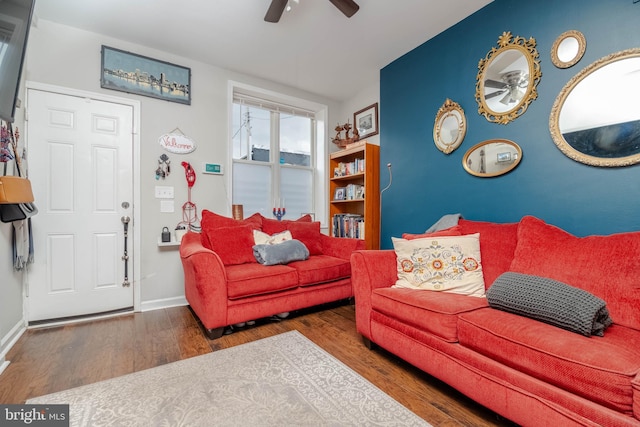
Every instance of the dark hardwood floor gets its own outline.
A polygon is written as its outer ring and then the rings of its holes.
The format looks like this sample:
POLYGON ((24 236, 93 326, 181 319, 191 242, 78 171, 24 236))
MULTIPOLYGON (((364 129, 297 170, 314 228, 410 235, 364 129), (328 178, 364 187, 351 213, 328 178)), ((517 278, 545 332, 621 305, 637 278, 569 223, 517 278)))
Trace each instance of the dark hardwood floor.
POLYGON ((434 426, 512 426, 514 425, 474 402, 450 387, 381 349, 370 350, 365 347, 356 331, 354 305, 329 306, 321 310, 296 313, 282 321, 264 321, 215 340, 208 340, 188 307, 176 307, 54 327, 28 330, 8 353, 7 358, 11 363, 0 376, 0 403, 24 403, 27 399, 111 378, 238 345, 291 330, 297 330, 338 359, 434 426))

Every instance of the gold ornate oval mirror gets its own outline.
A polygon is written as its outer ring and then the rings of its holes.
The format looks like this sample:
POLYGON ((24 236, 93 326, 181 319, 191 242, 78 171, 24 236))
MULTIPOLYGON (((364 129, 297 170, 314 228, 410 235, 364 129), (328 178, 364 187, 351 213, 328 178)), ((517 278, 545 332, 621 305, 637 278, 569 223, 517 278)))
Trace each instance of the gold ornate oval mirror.
POLYGON ((640 162, 640 48, 633 48, 608 55, 592 63, 573 77, 560 92, 552 107, 549 121, 550 131, 554 142, 563 153, 573 160, 594 166, 609 167, 626 166, 640 162))
POLYGON ((445 154, 449 154, 459 147, 463 140, 466 133, 466 119, 463 110, 459 104, 447 98, 445 103, 441 106, 436 115, 433 133, 434 142, 437 148, 445 154))
POLYGON ((537 86, 541 78, 540 62, 535 39, 531 38, 513 37, 510 32, 505 32, 498 38, 498 48, 493 47, 485 57, 479 61, 475 96, 478 103, 478 112, 491 122, 506 124, 523 114, 531 102, 537 98, 537 86))
POLYGON ((465 154, 462 161, 464 168, 469 174, 480 177, 493 177, 505 174, 513 169, 520 163, 522 156, 522 151, 518 144, 512 141, 504 139, 494 139, 481 142, 470 148, 465 154))
POLYGON ((583 34, 576 30, 570 30, 563 33, 555 40, 551 50, 551 60, 554 65, 559 68, 568 68, 576 64, 584 55, 586 48, 586 40, 583 34))

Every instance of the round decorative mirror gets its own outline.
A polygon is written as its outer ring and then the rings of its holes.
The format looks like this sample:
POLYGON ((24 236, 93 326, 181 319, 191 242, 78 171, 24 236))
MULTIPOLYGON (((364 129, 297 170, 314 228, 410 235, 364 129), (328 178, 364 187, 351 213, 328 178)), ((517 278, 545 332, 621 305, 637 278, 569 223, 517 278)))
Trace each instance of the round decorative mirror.
POLYGON ((564 87, 553 104, 549 121, 551 135, 554 142, 563 153, 572 159, 589 165, 607 167, 625 166, 640 163, 640 48, 634 48, 611 54, 592 63, 573 77, 564 87))
POLYGON ((492 177, 502 175, 514 169, 520 163, 522 156, 522 151, 518 144, 512 141, 504 139, 494 139, 481 142, 470 148, 465 154, 462 161, 464 168, 469 174, 480 177, 492 177))
POLYGON ((449 154, 459 147, 463 140, 466 133, 466 121, 464 113, 459 104, 447 98, 445 103, 441 106, 436 115, 433 133, 434 142, 437 148, 445 154, 449 154))
POLYGON ((551 50, 551 60, 554 65, 559 68, 568 68, 576 64, 584 55, 586 48, 586 40, 583 34, 576 30, 570 30, 563 33, 555 40, 551 50))
POLYGON ((506 124, 523 114, 531 102, 537 98, 537 86, 541 78, 539 55, 536 48, 536 41, 532 38, 513 37, 510 32, 505 32, 498 38, 498 48, 493 47, 485 57, 479 61, 475 96, 479 106, 478 110, 488 121, 502 124, 506 124))

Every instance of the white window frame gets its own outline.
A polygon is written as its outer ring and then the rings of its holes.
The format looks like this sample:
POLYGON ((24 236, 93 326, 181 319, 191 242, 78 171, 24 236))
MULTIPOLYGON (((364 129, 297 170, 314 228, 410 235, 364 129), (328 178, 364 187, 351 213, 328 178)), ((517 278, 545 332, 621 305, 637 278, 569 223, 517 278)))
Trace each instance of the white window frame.
MULTIPOLYGON (((327 139, 328 106, 319 103, 290 96, 234 81, 229 81, 228 92, 228 145, 227 168, 229 172, 228 187, 228 194, 233 195, 233 168, 234 162, 245 162, 241 160, 233 160, 233 112, 234 96, 237 92, 243 96, 267 101, 278 105, 289 106, 295 109, 308 111, 314 119, 315 145, 311 147, 311 163, 313 184, 312 193, 312 209, 316 221, 320 221, 322 229, 328 229, 327 171, 328 146, 327 139)), ((275 158, 279 156, 279 147, 270 149, 270 165, 277 163, 275 158)), ((272 171, 272 182, 273 190, 279 189, 279 173, 272 171)), ((247 160, 247 163, 255 164, 266 163, 247 160)), ((286 167, 296 168, 297 166, 287 165, 286 167)))

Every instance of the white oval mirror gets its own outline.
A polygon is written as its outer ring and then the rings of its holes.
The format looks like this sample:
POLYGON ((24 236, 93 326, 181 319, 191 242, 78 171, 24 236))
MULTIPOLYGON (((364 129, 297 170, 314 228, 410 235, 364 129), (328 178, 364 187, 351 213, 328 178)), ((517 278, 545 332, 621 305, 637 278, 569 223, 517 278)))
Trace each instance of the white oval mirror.
POLYGON ((449 154, 459 147, 463 140, 466 133, 466 119, 463 111, 459 104, 447 98, 445 103, 441 106, 436 115, 433 133, 434 142, 437 148, 445 154, 449 154))
POLYGON ((498 48, 492 48, 485 58, 479 61, 476 88, 476 98, 479 107, 477 111, 489 121, 502 124, 506 124, 515 119, 525 112, 528 106, 538 96, 536 87, 540 80, 541 76, 539 56, 536 47, 536 42, 534 38, 525 39, 521 37, 513 38, 510 32, 505 32, 498 40, 498 48))
POLYGON ((571 30, 563 33, 555 40, 551 50, 551 59, 554 65, 559 68, 568 68, 576 64, 584 55, 586 48, 586 40, 583 34, 576 30, 571 30))
POLYGON ((480 177, 492 177, 502 175, 514 169, 520 163, 522 156, 522 151, 518 144, 512 141, 504 139, 494 139, 481 142, 470 148, 465 154, 462 161, 464 168, 469 174, 480 177))
POLYGON ((570 80, 561 91, 553 105, 550 116, 550 131, 554 142, 563 153, 574 160, 594 166, 624 166, 640 163, 640 48, 634 48, 609 55, 588 66, 570 80))

